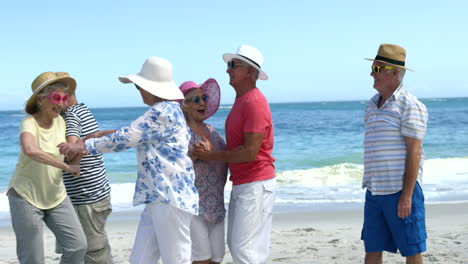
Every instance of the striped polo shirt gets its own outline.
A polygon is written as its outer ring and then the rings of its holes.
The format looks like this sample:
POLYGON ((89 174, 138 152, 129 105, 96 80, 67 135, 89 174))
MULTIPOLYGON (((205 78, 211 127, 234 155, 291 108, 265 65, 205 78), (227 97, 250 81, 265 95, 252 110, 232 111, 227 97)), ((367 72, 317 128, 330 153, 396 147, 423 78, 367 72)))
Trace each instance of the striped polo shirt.
MULTIPOLYGON (((67 193, 74 205, 94 203, 110 196, 110 187, 108 179, 106 175, 106 171, 102 154, 96 155, 88 155, 83 157, 80 163, 80 177, 75 177, 67 172, 63 171, 63 178, 67 193)), ((70 107, 64 112, 63 116, 66 123, 66 136, 75 136, 81 138, 91 133, 99 131, 98 125, 93 115, 85 104, 81 103, 70 107)))
MULTIPOLYGON (((362 188, 367 188, 374 195, 386 195, 402 191, 406 165, 407 151, 405 137, 409 137, 422 140, 426 133, 426 128, 428 116, 425 105, 414 96, 407 91, 400 85, 389 99, 379 108, 377 107, 380 96, 379 94, 375 95, 369 102, 366 108, 365 115, 364 164, 364 175, 362 184, 362 188)), ((417 181, 422 185, 423 162, 423 158, 421 158, 417 181)))

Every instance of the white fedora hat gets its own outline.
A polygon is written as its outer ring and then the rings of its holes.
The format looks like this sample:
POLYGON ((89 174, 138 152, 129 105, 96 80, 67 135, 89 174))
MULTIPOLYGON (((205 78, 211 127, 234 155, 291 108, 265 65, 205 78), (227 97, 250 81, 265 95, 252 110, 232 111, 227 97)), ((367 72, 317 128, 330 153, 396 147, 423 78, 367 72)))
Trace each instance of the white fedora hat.
POLYGON ((223 59, 226 63, 232 60, 233 59, 238 59, 246 62, 257 69, 259 72, 259 79, 262 80, 268 80, 268 76, 261 68, 261 67, 263 63, 263 57, 260 51, 254 47, 241 44, 243 45, 240 45, 236 53, 236 54, 231 53, 227 53, 223 54, 223 59))
POLYGON ((163 99, 170 100, 184 99, 184 96, 175 83, 172 78, 172 64, 167 60, 157 57, 150 57, 146 59, 139 73, 131 75, 118 77, 122 83, 133 83, 154 95, 163 99))

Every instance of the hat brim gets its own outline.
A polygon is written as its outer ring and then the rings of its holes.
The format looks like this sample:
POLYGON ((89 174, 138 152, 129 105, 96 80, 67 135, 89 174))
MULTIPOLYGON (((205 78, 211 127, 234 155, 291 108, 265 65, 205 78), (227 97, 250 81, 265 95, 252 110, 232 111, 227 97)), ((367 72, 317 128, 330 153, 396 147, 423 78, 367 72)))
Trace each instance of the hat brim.
POLYGON ((172 81, 168 82, 157 82, 149 80, 137 74, 126 76, 122 76, 118 78, 120 82, 127 84, 129 83, 133 83, 137 85, 152 94, 160 98, 168 100, 176 100, 185 99, 182 93, 179 89, 177 85, 172 81))
POLYGON ((255 68, 259 71, 259 78, 257 79, 264 80, 268 80, 269 78, 268 76, 261 68, 245 58, 237 54, 230 53, 226 53, 224 54, 223 55, 223 59, 226 63, 232 60, 233 59, 238 59, 243 61, 247 63, 255 68))
POLYGON ((25 112, 29 114, 33 114, 34 113, 33 108, 33 106, 36 100, 37 95, 45 88, 49 85, 60 82, 65 84, 68 88, 68 92, 66 93, 73 94, 76 89, 77 84, 76 83, 75 79, 71 77, 65 76, 67 77, 62 77, 54 79, 49 80, 41 84, 34 92, 30 97, 26 103, 25 108, 25 112))
POLYGON ((216 80, 212 78, 211 78, 207 80, 200 86, 200 88, 204 93, 208 95, 207 108, 206 114, 203 120, 205 120, 212 116, 215 112, 216 113, 219 108, 220 102, 220 88, 216 80))
MULTIPOLYGON (((190 90, 195 89, 200 89, 202 90, 204 94, 208 95, 208 99, 206 102, 207 108, 206 113, 203 119, 201 120, 203 121, 207 119, 217 112, 219 108, 220 102, 220 98, 221 94, 219 85, 215 79, 211 78, 207 79, 203 84, 199 85, 194 84, 194 85, 187 88, 186 88, 184 93, 187 94, 190 90)), ((182 106, 184 100, 179 100, 179 102, 182 106)))
POLYGON ((372 59, 368 58, 363 58, 366 60, 373 61, 377 61, 385 63, 399 68, 404 68, 402 69, 408 70, 413 72, 415 71, 411 69, 400 65, 390 63, 385 61, 372 59))

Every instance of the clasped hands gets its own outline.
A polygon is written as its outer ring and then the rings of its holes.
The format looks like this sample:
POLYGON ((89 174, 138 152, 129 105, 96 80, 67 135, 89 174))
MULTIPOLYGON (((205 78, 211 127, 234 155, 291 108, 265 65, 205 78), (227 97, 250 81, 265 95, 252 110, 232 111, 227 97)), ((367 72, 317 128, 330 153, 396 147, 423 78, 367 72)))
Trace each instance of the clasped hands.
POLYGON ((210 141, 204 138, 202 139, 204 140, 195 143, 193 146, 192 155, 191 155, 194 160, 200 159, 203 160, 207 159, 208 155, 210 154, 213 149, 213 147, 210 141))

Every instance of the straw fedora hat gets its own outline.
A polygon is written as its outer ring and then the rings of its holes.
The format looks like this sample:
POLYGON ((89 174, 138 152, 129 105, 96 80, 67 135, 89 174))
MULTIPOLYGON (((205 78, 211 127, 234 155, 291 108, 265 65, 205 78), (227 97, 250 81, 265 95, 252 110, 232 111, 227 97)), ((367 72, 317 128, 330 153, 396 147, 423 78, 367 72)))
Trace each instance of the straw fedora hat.
POLYGON ((394 66, 408 70, 413 71, 405 66, 406 54, 406 52, 404 48, 400 46, 392 44, 381 44, 378 50, 378 52, 375 58, 375 59, 364 58, 366 59, 366 60, 383 62, 391 65, 394 66))
POLYGON ((226 63, 232 60, 233 59, 238 59, 243 61, 247 63, 255 68, 259 71, 259 79, 262 80, 268 80, 268 76, 261 68, 261 67, 263 63, 263 56, 259 50, 254 47, 246 45, 240 45, 236 53, 227 53, 223 54, 223 59, 226 63))
POLYGON ((66 72, 44 72, 35 78, 31 85, 32 90, 33 94, 31 96, 28 100, 25 107, 25 112, 29 114, 33 114, 37 112, 36 105, 36 100, 37 96, 43 89, 49 85, 60 82, 69 88, 68 93, 72 94, 75 90, 77 85, 75 80, 66 72))
POLYGON ((150 93, 162 99, 171 100, 184 99, 184 96, 175 83, 172 78, 172 64, 168 61, 162 58, 156 57, 147 58, 142 67, 140 72, 132 75, 118 77, 122 83, 133 83, 144 89, 150 93))
MULTIPOLYGON (((185 96, 189 90, 196 88, 200 88, 204 94, 208 95, 208 99, 206 103, 207 108, 206 109, 206 113, 203 119, 204 120, 208 119, 211 116, 218 110, 220 103, 220 88, 216 80, 212 78, 206 80, 203 84, 199 85, 192 81, 187 81, 181 84, 179 88, 185 96)), ((184 101, 182 100, 179 102, 181 103, 184 101)))

